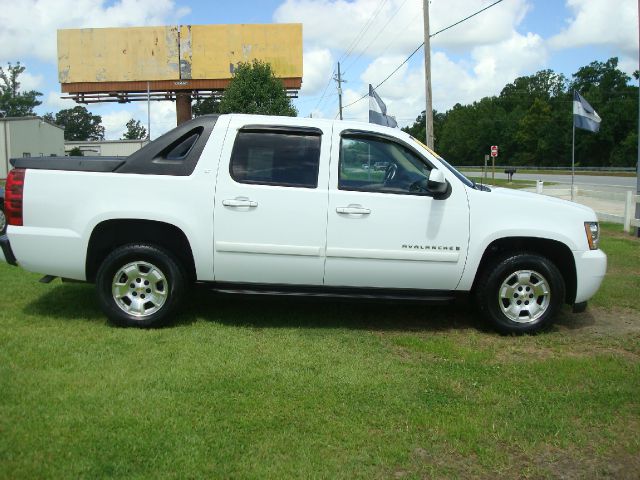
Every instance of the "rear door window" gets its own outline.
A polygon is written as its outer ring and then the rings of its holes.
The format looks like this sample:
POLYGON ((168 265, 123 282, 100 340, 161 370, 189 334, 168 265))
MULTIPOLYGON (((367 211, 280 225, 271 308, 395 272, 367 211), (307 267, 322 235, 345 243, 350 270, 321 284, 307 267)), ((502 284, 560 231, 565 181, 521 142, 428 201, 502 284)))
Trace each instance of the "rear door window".
POLYGON ((321 135, 319 131, 292 129, 288 130, 284 129, 256 129, 240 130, 235 141, 230 164, 230 172, 233 179, 240 183, 307 188, 317 188, 320 154, 321 135))

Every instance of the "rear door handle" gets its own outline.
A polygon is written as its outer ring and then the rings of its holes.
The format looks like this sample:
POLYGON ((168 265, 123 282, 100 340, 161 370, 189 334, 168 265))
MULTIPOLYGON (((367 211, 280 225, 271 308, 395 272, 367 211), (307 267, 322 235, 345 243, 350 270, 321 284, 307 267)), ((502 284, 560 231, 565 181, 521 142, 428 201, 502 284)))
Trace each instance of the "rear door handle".
POLYGON ((349 206, 347 207, 337 207, 336 212, 340 214, 359 215, 369 215, 372 211, 369 209, 358 206, 349 206))
POLYGON ((234 199, 227 199, 222 201, 223 206, 239 208, 237 207, 245 207, 254 208, 258 206, 258 203, 247 198, 243 197, 239 197, 234 199))

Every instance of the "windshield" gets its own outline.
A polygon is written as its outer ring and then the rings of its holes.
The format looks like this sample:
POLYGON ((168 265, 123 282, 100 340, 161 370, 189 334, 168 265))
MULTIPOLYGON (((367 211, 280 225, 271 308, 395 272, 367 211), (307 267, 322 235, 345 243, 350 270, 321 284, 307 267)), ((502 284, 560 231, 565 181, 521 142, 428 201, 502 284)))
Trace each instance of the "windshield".
POLYGON ((436 158, 462 182, 469 187, 476 188, 476 184, 464 175, 451 165, 439 155, 419 140, 413 137, 411 137, 414 141, 424 148, 436 158))

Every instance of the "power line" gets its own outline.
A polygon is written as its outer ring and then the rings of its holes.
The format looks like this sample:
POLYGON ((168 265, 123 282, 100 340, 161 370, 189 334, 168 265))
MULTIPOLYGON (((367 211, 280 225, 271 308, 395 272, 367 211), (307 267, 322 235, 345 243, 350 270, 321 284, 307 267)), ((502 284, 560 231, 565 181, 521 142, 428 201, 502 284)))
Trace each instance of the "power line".
MULTIPOLYGON (((379 55, 377 56, 380 57, 384 56, 389 49, 394 45, 394 42, 389 42, 379 55)), ((408 29, 410 25, 416 21, 416 19, 420 19, 420 17, 413 17, 404 27, 400 29, 400 31, 404 31, 408 29)))
POLYGON ((335 73, 335 69, 334 69, 324 89, 321 97, 315 107, 314 110, 317 110, 325 96, 327 92, 328 88, 332 81, 335 73))
POLYGON ((367 45, 358 55, 355 59, 351 61, 349 65, 345 67, 345 72, 358 61, 373 43, 376 39, 377 40, 382 33, 397 14, 401 11, 405 4, 406 4, 407 0, 404 1, 400 6, 388 20, 382 28, 378 32, 375 36, 367 45))
POLYGON ((358 34, 354 39, 349 45, 347 52, 340 57, 339 62, 342 62, 348 58, 361 40, 366 32, 371 26, 373 22, 377 17, 388 0, 381 0, 377 8, 369 18, 358 34))
POLYGON ((431 38, 453 27, 458 25, 463 22, 472 18, 481 13, 502 2, 504 0, 498 0, 493 3, 462 19, 457 22, 446 27, 430 35, 430 39, 431 38))
MULTIPOLYGON (((374 91, 384 83, 393 75, 405 64, 424 46, 424 41, 420 46, 415 49, 406 59, 383 80, 374 87, 374 91)), ((344 109, 353 105, 359 102, 363 99, 370 95, 368 92, 363 95, 353 102, 352 102, 342 107, 344 109)))
MULTIPOLYGON (((356 37, 352 41, 347 49, 347 52, 342 55, 339 60, 338 63, 349 57, 351 53, 355 48, 363 35, 370 26, 371 22, 377 17, 388 0, 381 0, 376 9, 367 21, 356 37)), ((318 109, 324 99, 329 86, 334 78, 336 72, 335 68, 334 68, 324 89, 321 97, 315 107, 314 110, 318 109)))
MULTIPOLYGON (((498 0, 493 3, 462 19, 428 36, 431 38, 474 17, 479 14, 500 3, 505 0, 498 0)), ((392 76, 405 64, 425 45, 423 41, 406 59, 383 80, 374 87, 374 91, 384 83, 392 76)), ((343 109, 347 108, 359 102, 368 96, 368 92, 356 100, 344 106, 343 109)))

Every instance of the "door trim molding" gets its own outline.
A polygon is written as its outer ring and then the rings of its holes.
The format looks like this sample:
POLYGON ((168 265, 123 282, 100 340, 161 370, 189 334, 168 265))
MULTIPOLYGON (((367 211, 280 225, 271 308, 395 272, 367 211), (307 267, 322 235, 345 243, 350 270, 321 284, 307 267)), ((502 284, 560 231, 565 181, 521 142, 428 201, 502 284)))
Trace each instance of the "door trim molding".
POLYGON ((215 241, 215 250, 219 252, 242 253, 262 254, 283 255, 306 256, 320 256, 322 252, 322 248, 313 246, 284 245, 274 244, 246 243, 236 242, 215 241))
POLYGON ((343 248, 329 247, 326 254, 328 258, 334 257, 339 258, 375 259, 388 260, 423 261, 442 262, 457 262, 459 259, 459 251, 433 251, 399 250, 367 249, 343 248))

